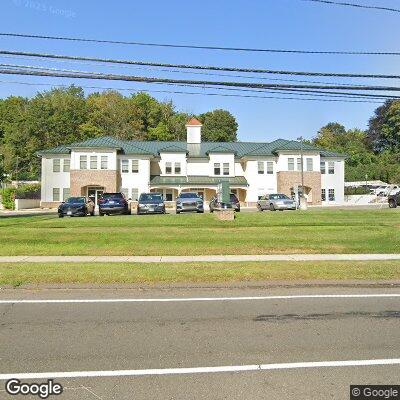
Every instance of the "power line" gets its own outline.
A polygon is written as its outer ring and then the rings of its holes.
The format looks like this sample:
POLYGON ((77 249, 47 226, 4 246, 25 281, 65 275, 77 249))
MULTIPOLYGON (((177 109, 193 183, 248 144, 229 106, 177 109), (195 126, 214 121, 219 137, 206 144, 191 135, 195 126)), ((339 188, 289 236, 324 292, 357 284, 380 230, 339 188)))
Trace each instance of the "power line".
POLYGON ((385 91, 400 91, 400 87, 388 86, 356 86, 316 85, 273 84, 223 81, 205 81, 172 79, 153 77, 108 74, 87 72, 82 71, 76 72, 77 71, 65 72, 68 70, 33 70, 28 67, 24 69, 6 68, 0 69, 0 74, 36 76, 59 77, 81 79, 111 80, 120 81, 128 81, 150 83, 179 83, 193 85, 200 85, 223 86, 245 88, 268 89, 309 89, 342 90, 385 91))
POLYGON ((125 45, 144 46, 155 47, 174 48, 195 49, 208 50, 229 51, 252 52, 282 53, 295 54, 313 54, 336 55, 374 55, 395 56, 399 56, 400 52, 394 51, 387 52, 379 51, 339 51, 307 50, 285 49, 248 48, 244 47, 232 47, 214 46, 194 45, 190 45, 166 43, 157 43, 132 41, 110 40, 72 37, 55 36, 41 35, 0 32, 0 36, 7 37, 12 37, 38 39, 62 41, 85 42, 103 44, 116 44, 125 45))
POLYGON ((377 10, 393 12, 400 13, 400 9, 378 6, 371 6, 363 4, 355 3, 340 2, 336 1, 324 0, 301 0, 303 1, 321 3, 330 5, 341 6, 345 6, 359 8, 377 10))
MULTIPOLYGON (((168 72, 173 73, 192 74, 210 76, 219 76, 236 78, 257 79, 272 81, 295 82, 306 83, 329 84, 331 82, 326 82, 310 80, 288 79, 257 76, 224 74, 214 73, 199 72, 190 70, 189 71, 181 70, 176 66, 177 70, 165 68, 160 68, 155 70, 151 67, 136 67, 133 65, 122 65, 123 68, 132 68, 136 70, 153 71, 168 72)), ((91 61, 85 62, 78 60, 70 60, 56 59, 46 58, 47 61, 58 62, 64 63, 65 62, 74 64, 94 66, 92 62, 91 61)), ((0 57, 14 59, 31 60, 31 57, 35 58, 37 56, 21 56, 17 54, 13 55, 2 54, 3 52, 0 50, 0 57)), ((110 67, 118 68, 122 66, 120 64, 116 65, 102 62, 99 58, 99 62, 95 62, 94 64, 110 67)), ((336 83, 334 84, 339 85, 346 85, 348 84, 336 83)), ((7 51, 3 51, 6 53, 10 53, 7 51)), ((356 86, 362 86, 361 84, 356 86)))
POLYGON ((150 62, 144 61, 124 60, 75 56, 50 54, 26 52, 1 50, 0 55, 28 56, 27 57, 58 59, 98 62, 115 64, 136 65, 158 67, 176 68, 183 69, 208 70, 217 71, 252 73, 267 74, 313 76, 339 77, 360 78, 387 79, 400 79, 400 75, 378 74, 345 73, 298 71, 260 69, 250 68, 225 67, 201 65, 183 64, 177 64, 150 62))
MULTIPOLYGON (((247 95, 231 94, 214 93, 202 92, 204 93, 194 92, 181 91, 159 90, 138 89, 118 88, 107 88, 92 86, 80 86, 83 88, 93 89, 114 90, 123 90, 133 92, 165 93, 176 94, 194 95, 213 96, 227 97, 248 98, 269 99, 288 100, 311 101, 334 102, 357 103, 365 103, 382 104, 384 101, 358 100, 350 100, 322 99, 306 98, 288 97, 266 96, 247 95)), ((66 85, 38 84, 34 83, 20 82, 16 82, 0 81, 0 83, 10 83, 33 86, 39 85, 44 86, 51 86, 66 87, 66 85)))
MULTIPOLYGON (((330 91, 287 88, 280 88, 270 88, 275 92, 283 92, 288 93, 293 92, 299 95, 308 95, 330 97, 350 97, 354 98, 361 97, 379 98, 390 99, 399 98, 395 96, 358 93, 353 93, 330 91), (316 93, 320 93, 324 95, 314 94, 316 93)), ((261 92, 265 93, 265 90, 231 88, 214 86, 208 86, 204 84, 191 84, 187 83, 165 82, 150 82, 148 83, 160 84, 164 84, 178 86, 206 88, 216 90, 224 90, 256 92, 261 92)), ((31 66, 8 64, 0 64, 0 68, 2 66, 8 68, 8 70, 16 68, 20 68, 38 70, 74 73, 81 73, 89 75, 93 72, 61 69, 36 66, 31 66)))

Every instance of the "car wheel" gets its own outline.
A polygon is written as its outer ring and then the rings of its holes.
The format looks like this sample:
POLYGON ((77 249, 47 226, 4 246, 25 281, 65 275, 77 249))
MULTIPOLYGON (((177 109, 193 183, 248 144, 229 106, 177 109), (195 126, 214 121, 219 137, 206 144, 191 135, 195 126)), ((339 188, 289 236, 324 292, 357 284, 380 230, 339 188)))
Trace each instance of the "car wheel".
POLYGON ((58 215, 59 218, 63 218, 65 216, 61 214, 58 215))
POLYGON ((270 211, 276 211, 276 210, 273 204, 270 204, 270 211))
POLYGON ((176 211, 176 214, 180 214, 180 211, 176 211))
POLYGON ((99 216, 103 217, 104 215, 104 213, 100 212, 99 211, 99 216))
POLYGON ((262 212, 263 210, 261 206, 262 205, 257 204, 257 207, 258 211, 262 212))
POLYGON ((397 206, 396 202, 394 201, 396 200, 390 200, 389 203, 389 208, 396 208, 397 206))

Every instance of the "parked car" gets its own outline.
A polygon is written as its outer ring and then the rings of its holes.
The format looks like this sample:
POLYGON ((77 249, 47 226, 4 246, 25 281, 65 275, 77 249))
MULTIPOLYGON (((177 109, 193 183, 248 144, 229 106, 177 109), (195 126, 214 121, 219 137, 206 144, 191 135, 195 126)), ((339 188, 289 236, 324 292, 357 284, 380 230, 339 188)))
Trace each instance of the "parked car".
POLYGON ((261 211, 269 209, 269 210, 273 211, 280 210, 278 211, 289 210, 295 210, 297 209, 295 200, 290 198, 284 194, 270 194, 261 197, 257 204, 257 208, 261 211))
POLYGON ((176 213, 178 214, 189 211, 193 212, 202 213, 204 212, 204 204, 203 200, 197 193, 193 192, 182 192, 176 199, 176 213))
POLYGON ((370 190, 372 195, 373 194, 379 196, 384 196, 389 186, 387 185, 383 185, 379 186, 370 190))
POLYGON ((395 207, 400 206, 400 192, 397 193, 392 195, 391 194, 388 198, 388 203, 390 208, 397 208, 395 207))
POLYGON ((157 214, 155 213, 164 214, 166 213, 165 205, 163 197, 161 193, 142 193, 139 198, 137 208, 137 214, 157 214))
POLYGON ((85 216, 89 215, 94 216, 95 208, 95 204, 91 200, 84 197, 70 197, 58 207, 58 214, 59 218, 63 218, 65 216, 85 216))
POLYGON ((130 208, 128 200, 125 197, 123 193, 103 193, 98 201, 99 211, 100 216, 115 214, 130 214, 130 208))
POLYGON ((217 196, 214 196, 211 200, 209 206, 211 214, 215 211, 220 211, 218 210, 229 208, 233 208, 236 212, 240 212, 240 203, 237 197, 234 193, 230 193, 230 203, 226 204, 223 204, 219 202, 217 196))

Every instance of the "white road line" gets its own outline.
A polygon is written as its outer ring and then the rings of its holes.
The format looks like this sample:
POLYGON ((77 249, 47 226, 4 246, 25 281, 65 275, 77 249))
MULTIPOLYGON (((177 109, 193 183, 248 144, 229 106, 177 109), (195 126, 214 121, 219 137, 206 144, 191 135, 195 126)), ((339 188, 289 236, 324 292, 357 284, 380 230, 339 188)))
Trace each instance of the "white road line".
POLYGON ((400 298, 400 294, 385 293, 383 294, 334 294, 300 295, 258 296, 236 297, 209 297, 187 298, 130 298, 108 299, 30 299, 0 300, 0 304, 46 304, 91 303, 150 303, 173 302, 194 302, 235 301, 249 301, 272 300, 287 300, 310 299, 318 299, 363 298, 400 298))
POLYGON ((131 370, 90 371, 53 372, 35 373, 28 373, 0 374, 0 380, 19 379, 42 379, 102 377, 144 376, 153 375, 168 375, 189 374, 212 373, 242 372, 251 371, 278 370, 294 369, 313 368, 342 367, 380 366, 387 365, 400 365, 400 359, 377 359, 373 360, 356 360, 334 361, 310 362, 280 363, 231 366, 204 367, 184 368, 149 369, 131 370))

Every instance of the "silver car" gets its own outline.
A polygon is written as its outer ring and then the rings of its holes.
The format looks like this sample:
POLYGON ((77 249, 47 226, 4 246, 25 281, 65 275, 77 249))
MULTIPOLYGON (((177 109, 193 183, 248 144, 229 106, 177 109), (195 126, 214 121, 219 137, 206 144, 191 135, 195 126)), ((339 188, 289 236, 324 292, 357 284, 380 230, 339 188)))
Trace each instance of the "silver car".
POLYGON ((182 192, 176 199, 176 213, 178 214, 189 211, 200 213, 204 213, 204 204, 203 200, 197 193, 193 192, 182 192))
POLYGON ((270 194, 261 197, 259 201, 258 199, 257 206, 258 210, 261 211, 268 209, 272 211, 280 210, 278 211, 289 210, 297 210, 296 202, 284 194, 270 194))

